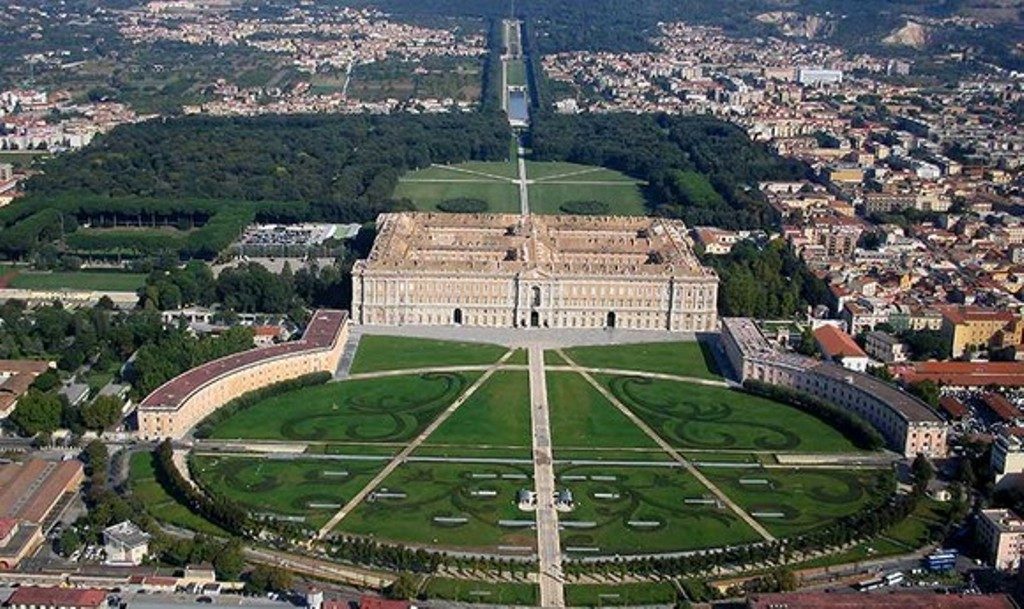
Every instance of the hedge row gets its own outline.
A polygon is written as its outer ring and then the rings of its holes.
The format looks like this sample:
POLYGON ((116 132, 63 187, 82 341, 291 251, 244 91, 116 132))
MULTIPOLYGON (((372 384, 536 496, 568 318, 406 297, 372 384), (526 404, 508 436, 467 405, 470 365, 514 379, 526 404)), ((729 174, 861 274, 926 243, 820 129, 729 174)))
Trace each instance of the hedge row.
POLYGON ((870 450, 878 450, 885 446, 885 440, 878 430, 857 414, 825 402, 805 393, 751 379, 744 382, 744 389, 751 393, 790 405, 840 430, 859 448, 870 450))

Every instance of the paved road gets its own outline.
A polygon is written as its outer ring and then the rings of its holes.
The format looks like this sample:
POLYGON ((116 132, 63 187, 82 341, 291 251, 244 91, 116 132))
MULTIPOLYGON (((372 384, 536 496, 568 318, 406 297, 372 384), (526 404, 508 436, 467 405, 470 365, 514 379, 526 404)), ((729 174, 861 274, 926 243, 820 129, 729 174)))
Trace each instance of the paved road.
POLYGON ((676 461, 680 464, 710 491, 725 505, 767 541, 776 540, 761 524, 732 500, 706 477, 687 459, 678 451, 667 443, 633 412, 622 404, 614 395, 594 379, 588 371, 580 367, 567 355, 561 349, 556 352, 591 385, 676 461))
POLYGON ((524 217, 530 214, 530 209, 528 191, 528 184, 525 161, 526 152, 521 142, 517 143, 517 157, 519 182, 519 188, 521 209, 521 213, 524 217))
POLYGON ((497 371, 515 351, 509 350, 494 364, 438 417, 418 436, 403 449, 360 491, 341 508, 317 533, 317 539, 322 539, 356 507, 396 469, 415 450, 497 371))
POLYGON ((352 327, 349 334, 368 335, 383 335, 498 344, 509 347, 528 347, 536 345, 546 349, 565 348, 579 346, 693 341, 699 338, 692 333, 672 332, 664 330, 595 329, 549 328, 498 328, 455 326, 391 325, 362 325, 352 327))
POLYGON ((550 436, 549 415, 542 349, 536 346, 529 349, 529 375, 531 398, 531 414, 535 488, 537 495, 537 508, 536 512, 538 545, 540 597, 540 607, 565 607, 558 515, 554 505, 555 483, 552 447, 550 436))

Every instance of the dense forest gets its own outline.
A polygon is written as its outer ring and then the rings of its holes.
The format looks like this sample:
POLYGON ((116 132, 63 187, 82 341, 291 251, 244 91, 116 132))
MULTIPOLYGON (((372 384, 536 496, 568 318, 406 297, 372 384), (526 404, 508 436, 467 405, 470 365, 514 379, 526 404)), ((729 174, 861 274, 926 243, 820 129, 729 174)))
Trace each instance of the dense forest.
POLYGON ((685 220, 689 225, 714 225, 729 228, 758 228, 774 223, 769 208, 757 192, 757 181, 794 179, 805 176, 806 168, 797 161, 782 159, 750 141, 740 128, 713 118, 658 115, 614 114, 566 116, 543 112, 536 114, 532 132, 533 158, 542 161, 565 161, 609 167, 648 183, 645 193, 652 212, 685 220))

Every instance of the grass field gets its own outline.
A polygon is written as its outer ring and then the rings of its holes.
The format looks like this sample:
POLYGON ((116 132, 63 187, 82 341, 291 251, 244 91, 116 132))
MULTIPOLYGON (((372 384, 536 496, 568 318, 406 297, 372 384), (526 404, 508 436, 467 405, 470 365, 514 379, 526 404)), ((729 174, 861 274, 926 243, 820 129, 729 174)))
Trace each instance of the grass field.
POLYGON ((592 585, 570 584, 565 587, 565 593, 566 605, 574 607, 597 607, 621 605, 631 605, 635 606, 650 605, 669 605, 674 603, 677 597, 675 588, 670 582, 646 582, 644 583, 631 583, 616 585, 592 585))
POLYGON ((605 368, 653 372, 705 379, 720 380, 721 376, 714 357, 705 344, 697 342, 666 342, 662 343, 631 344, 627 345, 578 347, 566 349, 563 351, 580 366, 591 368, 605 368))
POLYGON ((396 199, 409 199, 418 209, 426 211, 438 211, 437 205, 447 200, 463 198, 484 200, 488 203, 488 213, 518 213, 520 209, 518 188, 513 183, 489 182, 411 182, 405 181, 399 183, 393 196, 396 199))
POLYGON ((361 337, 350 372, 354 374, 386 370, 395 370, 447 366, 490 364, 496 362, 508 349, 497 345, 481 343, 469 343, 389 336, 365 335, 361 337))
POLYGON ((488 583, 435 577, 431 577, 423 588, 423 592, 428 599, 444 599, 457 601, 510 606, 537 606, 539 599, 539 592, 537 586, 531 583, 488 583))
POLYGON ((814 470, 778 469, 703 469, 703 473, 733 500, 747 511, 773 534, 782 537, 798 534, 821 526, 836 518, 851 514, 865 508, 877 498, 892 473, 886 470, 814 470))
POLYGON ((622 554, 693 549, 756 541, 759 535, 723 505, 719 505, 698 480, 681 468, 574 466, 557 469, 558 488, 569 488, 577 504, 571 513, 560 515, 559 521, 565 528, 576 522, 583 528, 566 528, 561 535, 563 549, 572 554, 572 548, 599 548, 600 552, 622 554), (688 499, 712 503, 685 503, 688 499))
POLYGON ((145 274, 110 272, 78 271, 80 272, 21 272, 10 282, 10 287, 21 289, 52 290, 62 289, 134 292, 145 284, 146 278, 145 274))
POLYGON ((255 514, 270 516, 301 517, 305 523, 315 527, 321 526, 343 505, 368 483, 374 474, 384 467, 385 461, 303 460, 286 460, 262 458, 208 456, 193 456, 194 471, 201 483, 223 495, 238 502, 255 514))
POLYGON ((531 211, 540 214, 562 214, 569 213, 561 207, 567 203, 577 201, 598 201, 607 205, 606 215, 642 216, 647 213, 642 192, 635 183, 615 183, 609 182, 587 183, 581 182, 547 182, 535 183, 528 186, 528 191, 531 211))
POLYGON ((507 86, 526 86, 526 71, 524 62, 520 59, 506 62, 507 69, 506 72, 506 82, 507 86))
POLYGON ((156 479, 156 453, 146 452, 132 453, 129 463, 129 487, 132 495, 140 500, 152 517, 162 522, 198 532, 216 535, 226 535, 222 529, 193 512, 170 495, 156 479))
POLYGON ((236 438, 282 440, 349 441, 371 441, 404 442, 413 438, 473 383, 479 373, 429 373, 428 374, 348 381, 308 387, 266 399, 216 425, 211 431, 211 438, 236 438))
POLYGON ((484 445, 531 447, 529 379, 526 371, 497 371, 446 421, 428 439, 429 444, 484 445))
POLYGON ((597 379, 610 389, 611 393, 673 446, 693 449, 822 452, 855 452, 855 446, 837 430, 814 417, 789 406, 731 389, 639 377, 597 375, 597 379))
POLYGON ((502 527, 498 520, 533 520, 533 514, 520 511, 516 505, 517 491, 523 488, 532 488, 532 466, 419 463, 405 463, 383 482, 379 491, 399 493, 405 496, 363 502, 340 525, 341 532, 369 535, 377 539, 429 544, 454 548, 494 549, 500 546, 534 546, 536 535, 530 527, 502 527), (437 518, 466 519, 441 523, 437 518))
POLYGON ((656 444, 609 402, 579 374, 568 372, 547 372, 547 378, 551 433, 555 449, 555 457, 560 458, 562 450, 572 448, 611 447, 616 448, 657 448, 656 444))

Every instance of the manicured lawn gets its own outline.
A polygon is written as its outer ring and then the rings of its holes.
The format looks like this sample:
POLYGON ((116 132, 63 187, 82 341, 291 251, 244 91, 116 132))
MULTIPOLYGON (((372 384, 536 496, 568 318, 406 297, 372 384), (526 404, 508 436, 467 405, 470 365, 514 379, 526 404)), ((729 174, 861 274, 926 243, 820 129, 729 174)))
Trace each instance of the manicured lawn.
POLYGON ((720 380, 721 377, 713 356, 701 342, 666 342, 608 346, 577 347, 564 350, 566 354, 581 366, 591 368, 607 368, 653 372, 706 379, 720 380))
POLYGON ((214 495, 222 495, 239 503, 258 515, 302 517, 304 523, 316 527, 321 526, 350 499, 369 482, 373 475, 385 466, 386 461, 283 459, 212 456, 193 456, 194 470, 200 482, 214 495))
POLYGON ((568 461, 593 461, 616 462, 620 461, 643 462, 663 462, 667 463, 673 461, 672 457, 659 448, 649 449, 633 449, 583 448, 559 449, 556 445, 555 450, 556 460, 561 462, 568 461))
POLYGON ((646 435, 607 400, 580 375, 572 372, 548 372, 546 376, 550 414, 550 425, 555 457, 560 458, 561 450, 592 447, 635 448, 657 448, 657 444, 646 435))
POLYGON ((546 350, 543 352, 544 362, 545 365, 554 366, 558 366, 567 365, 567 363, 556 351, 552 350, 546 350))
POLYGON ((505 362, 506 364, 511 365, 528 365, 528 353, 526 349, 516 349, 513 353, 505 362))
POLYGON ((526 161, 526 169, 528 179, 540 182, 576 181, 622 183, 627 184, 637 184, 636 180, 620 172, 603 167, 564 162, 550 162, 526 161))
POLYGON ((498 360, 507 352, 506 348, 494 344, 445 341, 427 339, 372 335, 363 335, 360 340, 357 352, 351 367, 351 374, 387 370, 411 369, 447 366, 491 364, 498 360))
POLYGON ((304 388, 264 400, 221 422, 212 428, 210 438, 232 438, 317 441, 406 442, 414 437, 471 385, 480 373, 426 373, 428 374, 345 381, 304 388))
POLYGON ((487 162, 472 161, 451 165, 434 165, 402 175, 402 180, 407 181, 442 179, 447 180, 458 180, 474 182, 483 181, 492 181, 500 183, 508 183, 508 179, 518 179, 518 168, 516 162, 487 162))
POLYGON ((557 468, 558 488, 568 488, 572 493, 577 506, 571 512, 560 514, 559 520, 564 528, 561 535, 562 549, 573 554, 572 548, 598 548, 601 554, 617 553, 626 554, 704 548, 756 541, 757 534, 724 506, 717 504, 708 490, 690 474, 680 468, 640 467, 569 466, 557 468), (712 502, 708 503, 686 503, 687 499, 712 502))
POLYGON ((702 468, 702 472, 728 496, 747 511, 773 534, 782 537, 791 536, 822 526, 835 519, 866 509, 875 502, 885 500, 881 495, 891 474, 888 470, 816 470, 784 469, 732 469, 702 468))
POLYGON ((443 599, 492 605, 519 606, 536 606, 539 601, 539 591, 537 585, 530 583, 488 583, 463 580, 432 577, 423 589, 427 599, 443 599))
POLYGON ((521 446, 526 447, 531 446, 529 380, 526 371, 497 371, 444 423, 428 437, 427 442, 432 445, 468 445, 521 446))
POLYGON ((532 463, 532 447, 528 445, 519 447, 475 447, 459 445, 434 446, 427 444, 417 448, 410 458, 423 457, 446 457, 492 459, 519 459, 532 463))
POLYGON ((598 607, 618 605, 662 605, 674 603, 677 597, 675 587, 669 582, 647 582, 643 583, 631 583, 616 585, 592 585, 570 584, 565 587, 565 596, 567 605, 575 607, 598 607))
POLYGON ((856 452, 852 443, 838 431, 820 420, 793 407, 731 389, 639 377, 596 375, 597 379, 610 389, 614 395, 668 442, 677 447, 694 449, 823 452, 856 452))
POLYGON ((506 73, 506 82, 507 86, 526 86, 526 74, 525 65, 522 60, 513 60, 506 63, 507 68, 506 73))
POLYGON ((155 472, 156 462, 155 453, 142 452, 132 454, 129 463, 129 487, 132 495, 140 500, 150 515, 161 522, 203 533, 215 535, 225 535, 226 533, 216 525, 195 514, 169 494, 157 480, 155 472))
POLYGON ((485 201, 488 205, 487 212, 494 213, 516 213, 520 210, 519 191, 515 184, 482 178, 478 180, 466 180, 461 176, 455 179, 460 181, 425 182, 400 181, 393 195, 395 199, 409 199, 420 211, 439 211, 438 204, 447 200, 465 198, 485 201))
POLYGON ((145 284, 146 275, 129 273, 80 271, 76 272, 31 272, 25 271, 18 274, 11 283, 9 287, 21 289, 53 290, 64 289, 134 292, 145 284))
POLYGON ((383 540, 424 543, 445 547, 494 549, 498 546, 534 546, 536 532, 530 527, 502 527, 498 520, 534 520, 534 513, 520 511, 516 505, 517 492, 524 488, 533 488, 532 466, 523 465, 408 463, 402 465, 383 482, 379 491, 404 494, 404 497, 382 498, 362 503, 339 524, 341 532, 368 535, 383 540), (440 522, 436 518, 466 519, 462 521, 440 522))
POLYGON ((541 214, 564 214, 568 212, 560 208, 564 204, 576 201, 597 201, 607 204, 607 215, 643 216, 647 214, 643 195, 639 186, 633 183, 618 183, 607 181, 587 182, 586 174, 565 179, 565 181, 548 181, 535 183, 528 186, 528 191, 531 211, 541 214))

